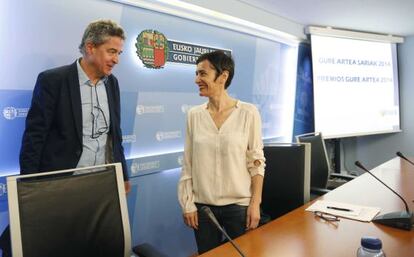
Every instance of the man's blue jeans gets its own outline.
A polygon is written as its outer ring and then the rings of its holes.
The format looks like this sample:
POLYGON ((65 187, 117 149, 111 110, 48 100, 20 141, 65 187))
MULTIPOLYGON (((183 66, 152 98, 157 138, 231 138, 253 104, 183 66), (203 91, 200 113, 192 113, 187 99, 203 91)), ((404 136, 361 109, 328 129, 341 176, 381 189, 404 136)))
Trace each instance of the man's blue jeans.
POLYGON ((195 203, 198 209, 198 229, 194 230, 199 255, 224 243, 223 236, 221 232, 210 220, 204 212, 200 211, 202 206, 208 206, 214 214, 219 222, 224 228, 231 239, 233 239, 245 233, 246 231, 246 226, 247 206, 242 206, 234 204, 223 206, 215 206, 195 203))

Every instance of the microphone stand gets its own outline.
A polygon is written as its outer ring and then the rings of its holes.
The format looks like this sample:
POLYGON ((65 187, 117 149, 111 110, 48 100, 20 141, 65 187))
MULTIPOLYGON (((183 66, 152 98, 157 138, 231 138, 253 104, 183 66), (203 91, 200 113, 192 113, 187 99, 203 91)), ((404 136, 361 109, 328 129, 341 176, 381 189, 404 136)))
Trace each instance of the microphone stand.
POLYGON ((201 206, 201 211, 202 211, 207 215, 210 220, 222 233, 229 241, 242 257, 246 257, 245 256, 243 253, 230 237, 226 232, 221 226, 217 220, 215 216, 211 210, 208 206, 203 206, 202 208, 201 206))
MULTIPOLYGON (((414 165, 414 162, 411 161, 404 155, 399 151, 395 153, 397 154, 396 155, 405 160, 411 164, 414 165)), ((414 201, 414 200, 412 201, 413 203, 414 201)))
POLYGON ((400 195, 390 187, 387 185, 361 164, 359 161, 355 161, 355 165, 368 173, 399 197, 403 202, 405 206, 406 211, 394 212, 381 215, 376 217, 372 220, 373 222, 393 227, 410 231, 413 225, 413 213, 409 210, 407 202, 403 199, 401 195, 400 195))
POLYGON ((410 161, 407 157, 400 152, 398 152, 400 151, 396 152, 396 155, 405 160, 411 164, 414 165, 414 162, 410 161))

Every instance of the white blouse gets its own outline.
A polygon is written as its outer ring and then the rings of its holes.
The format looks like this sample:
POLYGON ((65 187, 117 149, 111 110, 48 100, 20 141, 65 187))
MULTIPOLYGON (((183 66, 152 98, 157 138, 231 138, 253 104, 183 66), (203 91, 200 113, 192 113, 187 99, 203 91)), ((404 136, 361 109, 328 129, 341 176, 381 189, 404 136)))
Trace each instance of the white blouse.
POLYGON ((241 101, 237 101, 236 107, 218 130, 207 109, 207 103, 192 108, 188 111, 186 137, 182 171, 178 186, 178 199, 184 213, 193 212, 197 210, 194 202, 219 206, 231 204, 249 206, 251 195, 251 178, 258 174, 264 176, 265 158, 264 159, 260 114, 255 106, 241 101), (261 165, 254 165, 254 160, 259 160, 261 165))

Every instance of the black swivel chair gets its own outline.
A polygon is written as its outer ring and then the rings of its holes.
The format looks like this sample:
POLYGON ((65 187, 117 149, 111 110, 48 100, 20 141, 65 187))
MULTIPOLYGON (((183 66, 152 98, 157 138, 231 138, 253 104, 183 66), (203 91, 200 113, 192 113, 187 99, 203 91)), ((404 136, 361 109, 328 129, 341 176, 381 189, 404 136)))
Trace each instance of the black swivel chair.
POLYGON ((266 159, 266 163, 264 180, 261 207, 264 213, 268 215, 273 219, 281 216, 301 206, 305 203, 309 201, 310 191, 310 149, 309 144, 292 143, 283 144, 266 144, 264 147, 264 154, 266 159))
POLYGON ((312 198, 322 195, 339 186, 355 178, 355 176, 339 174, 335 174, 330 172, 330 167, 327 153, 322 133, 318 132, 314 132, 295 136, 298 143, 299 142, 310 143, 311 147, 311 190, 312 198))

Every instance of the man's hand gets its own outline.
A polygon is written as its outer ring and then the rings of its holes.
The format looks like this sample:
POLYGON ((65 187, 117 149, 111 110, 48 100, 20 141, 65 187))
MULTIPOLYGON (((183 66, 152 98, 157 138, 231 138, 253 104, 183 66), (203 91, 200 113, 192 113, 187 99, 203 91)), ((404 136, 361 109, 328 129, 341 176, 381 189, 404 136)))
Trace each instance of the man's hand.
POLYGON ((184 223, 188 226, 194 229, 198 229, 198 215, 197 211, 193 212, 183 214, 184 223))
POLYGON ((259 224, 260 218, 260 205, 258 204, 251 203, 248 208, 247 210, 246 229, 249 230, 257 228, 259 224))
POLYGON ((129 181, 124 181, 125 191, 126 195, 127 194, 131 191, 131 186, 129 181))

